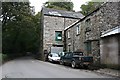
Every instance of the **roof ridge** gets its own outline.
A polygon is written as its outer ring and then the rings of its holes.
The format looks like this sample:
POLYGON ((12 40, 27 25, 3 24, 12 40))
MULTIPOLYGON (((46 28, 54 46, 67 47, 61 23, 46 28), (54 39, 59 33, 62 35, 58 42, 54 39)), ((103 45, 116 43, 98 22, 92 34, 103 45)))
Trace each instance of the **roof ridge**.
POLYGON ((65 17, 73 18, 80 19, 84 17, 84 15, 78 12, 69 11, 61 10, 54 9, 50 8, 46 8, 44 6, 42 10, 44 15, 54 16, 65 17))
POLYGON ((70 11, 57 9, 52 8, 48 8, 44 7, 46 9, 54 10, 58 11, 62 11, 67 12, 79 13, 79 12, 70 11))

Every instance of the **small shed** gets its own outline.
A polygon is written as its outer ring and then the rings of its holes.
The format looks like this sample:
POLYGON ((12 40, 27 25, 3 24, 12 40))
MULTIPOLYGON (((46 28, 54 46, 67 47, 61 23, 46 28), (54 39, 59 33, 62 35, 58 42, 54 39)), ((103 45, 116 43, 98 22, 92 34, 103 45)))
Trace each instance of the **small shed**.
POLYGON ((120 65, 119 63, 120 55, 120 26, 116 26, 118 27, 109 30, 102 33, 100 44, 100 49, 101 59, 101 63, 104 64, 108 65, 108 67, 111 66, 116 66, 120 65))

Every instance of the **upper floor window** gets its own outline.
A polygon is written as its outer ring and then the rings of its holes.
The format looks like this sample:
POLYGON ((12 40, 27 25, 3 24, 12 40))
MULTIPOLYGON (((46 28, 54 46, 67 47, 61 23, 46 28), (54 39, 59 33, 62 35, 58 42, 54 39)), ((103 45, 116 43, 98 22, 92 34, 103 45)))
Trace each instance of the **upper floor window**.
POLYGON ((68 38, 70 38, 70 32, 69 30, 67 34, 68 38))
POLYGON ((55 31, 55 41, 62 41, 62 31, 55 31))
POLYGON ((78 36, 79 33, 80 35, 80 25, 78 25, 76 26, 77 32, 76 30, 78 36))
POLYGON ((90 25, 90 19, 91 18, 87 19, 85 23, 87 26, 88 28, 90 25))
POLYGON ((86 28, 85 33, 91 31, 91 22, 90 18, 86 20, 85 25, 86 23, 86 28))

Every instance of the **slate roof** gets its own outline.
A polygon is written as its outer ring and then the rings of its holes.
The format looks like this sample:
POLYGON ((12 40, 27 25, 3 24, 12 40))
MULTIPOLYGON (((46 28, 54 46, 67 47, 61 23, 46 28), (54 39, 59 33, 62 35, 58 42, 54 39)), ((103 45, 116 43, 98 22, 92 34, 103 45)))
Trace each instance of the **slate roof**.
POLYGON ((42 10, 44 15, 54 16, 63 17, 73 18, 80 19, 84 17, 80 12, 75 12, 69 11, 59 10, 48 8, 43 8, 42 10))
POLYGON ((106 31, 102 33, 101 37, 105 37, 111 35, 120 33, 120 26, 118 26, 114 28, 106 31))

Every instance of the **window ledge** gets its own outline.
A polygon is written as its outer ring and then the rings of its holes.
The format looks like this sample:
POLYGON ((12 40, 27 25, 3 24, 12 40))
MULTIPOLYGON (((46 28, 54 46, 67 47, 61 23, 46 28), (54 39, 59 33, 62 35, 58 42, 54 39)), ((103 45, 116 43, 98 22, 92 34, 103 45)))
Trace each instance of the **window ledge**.
POLYGON ((70 39, 69 37, 68 39, 70 39))
POLYGON ((81 35, 79 34, 81 33, 77 34, 75 35, 77 36, 81 35))

